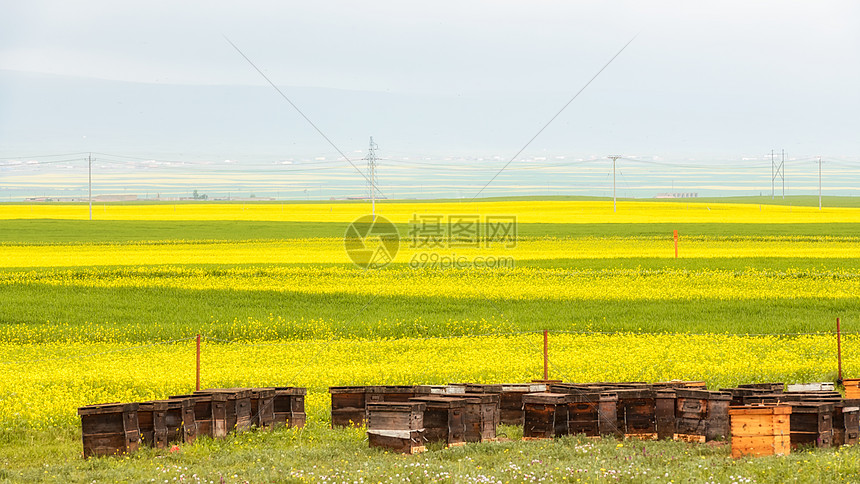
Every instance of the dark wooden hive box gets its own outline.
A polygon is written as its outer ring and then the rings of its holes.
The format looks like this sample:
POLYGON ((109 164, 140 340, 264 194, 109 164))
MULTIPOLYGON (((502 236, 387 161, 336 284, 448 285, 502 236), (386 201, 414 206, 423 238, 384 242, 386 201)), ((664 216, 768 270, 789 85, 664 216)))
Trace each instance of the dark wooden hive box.
POLYGON ((138 420, 143 443, 151 447, 162 448, 173 442, 181 442, 190 443, 194 441, 196 434, 196 426, 194 413, 193 402, 191 398, 175 398, 177 399, 157 400, 139 403, 138 420))
POLYGON ((465 385, 467 393, 491 393, 498 394, 500 398, 499 406, 500 410, 500 423, 507 425, 511 425, 522 426, 524 421, 523 404, 522 396, 526 394, 542 392, 546 391, 547 385, 544 383, 524 383, 520 384, 516 383, 504 384, 473 384, 469 383, 465 385))
POLYGON ((83 449, 83 457, 115 455, 133 452, 139 448, 140 440, 140 435, 137 412, 139 407, 139 403, 112 403, 86 406, 78 408, 78 414, 81 418, 83 449))
POLYGON ((142 444, 156 448, 165 448, 168 443, 168 434, 166 422, 166 414, 168 405, 166 400, 156 401, 139 402, 138 413, 138 422, 142 444))
POLYGON ((835 404, 829 403, 798 402, 788 402, 792 409, 790 420, 790 441, 793 448, 802 445, 813 445, 824 448, 831 447, 833 442, 833 416, 835 404))
POLYGON ((618 396, 617 411, 617 427, 623 430, 625 436, 643 439, 657 439, 656 398, 656 391, 649 389, 622 389, 611 391, 618 396))
POLYGON ((260 428, 272 428, 275 422, 274 409, 274 401, 276 392, 275 388, 251 388, 250 403, 251 425, 260 428))
POLYGON ((367 404, 368 438, 370 447, 379 447, 405 454, 412 454, 424 451, 424 414, 427 406, 421 402, 376 402, 367 404))
POLYGON ((377 402, 406 402, 415 397, 431 395, 432 387, 425 385, 386 385, 384 386, 371 386, 367 387, 366 398, 366 403, 377 402))
POLYGON ((431 394, 431 387, 422 385, 384 385, 380 386, 364 386, 332 387, 328 388, 332 399, 332 426, 361 426, 365 424, 366 414, 366 404, 374 402, 405 402, 414 397, 431 394))
POLYGON ((275 425, 283 425, 289 428, 300 428, 304 427, 306 422, 305 399, 307 393, 307 389, 302 387, 276 387, 273 403, 274 421, 275 425))
POLYGON ((500 413, 499 409, 500 395, 488 393, 464 393, 446 395, 453 398, 459 398, 465 400, 465 412, 464 416, 465 428, 465 436, 466 442, 480 442, 496 440, 497 427, 499 423, 499 417, 500 413))
POLYGON ((568 395, 542 392, 525 394, 522 398, 524 412, 523 437, 528 438, 552 438, 567 435, 569 431, 568 416, 568 395))
POLYGON ((442 396, 426 396, 422 397, 413 397, 410 401, 424 403, 426 407, 423 418, 424 430, 424 438, 430 442, 443 442, 449 446, 465 445, 465 410, 466 402, 461 398, 442 396))
POLYGON ((191 443, 195 440, 196 434, 196 421, 194 411, 194 403, 192 399, 188 398, 162 400, 167 403, 167 409, 165 415, 165 425, 167 429, 167 442, 180 442, 191 443))
POLYGON ((192 403, 193 407, 195 427, 195 436, 208 436, 212 438, 224 438, 227 434, 226 409, 226 395, 220 394, 196 394, 192 395, 185 395, 169 396, 170 400, 187 399, 192 403))
POLYGON ((655 389, 674 389, 678 388, 685 389, 706 389, 706 382, 704 381, 669 380, 671 381, 658 382, 652 383, 651 387, 655 389))
POLYGON ((740 406, 749 405, 744 401, 748 398, 757 397, 762 397, 766 395, 773 395, 777 393, 782 393, 782 391, 773 389, 774 384, 766 384, 769 386, 765 388, 742 387, 742 386, 730 388, 721 388, 720 391, 729 393, 732 397, 731 406, 740 406))
POLYGON ((251 390, 246 388, 216 388, 194 392, 195 395, 212 395, 214 399, 217 395, 220 401, 223 396, 224 406, 224 419, 227 432, 234 431, 239 432, 243 432, 251 428, 251 390))
POLYGON ((339 386, 328 388, 331 395, 331 423, 332 427, 359 426, 365 425, 366 417, 366 404, 367 386, 339 386))
POLYGON ((833 445, 836 446, 858 444, 860 435, 860 401, 854 400, 845 400, 834 405, 833 432, 833 445))
POLYGON ((717 392, 705 390, 683 389, 675 389, 676 398, 675 421, 676 439, 701 442, 715 440, 728 437, 730 429, 728 410, 732 400, 731 394, 727 392, 717 392))

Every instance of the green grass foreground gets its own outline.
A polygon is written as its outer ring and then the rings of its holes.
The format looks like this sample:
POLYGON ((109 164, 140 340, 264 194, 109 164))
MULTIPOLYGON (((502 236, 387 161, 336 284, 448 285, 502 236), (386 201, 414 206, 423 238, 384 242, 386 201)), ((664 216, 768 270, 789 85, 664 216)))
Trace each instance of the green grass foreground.
POLYGON ((670 482, 766 483, 785 482, 823 483, 838 482, 855 482, 860 471, 860 446, 819 450, 801 449, 787 456, 731 459, 729 444, 692 444, 668 441, 644 442, 633 440, 597 439, 575 436, 543 441, 520 441, 521 430, 503 426, 500 430, 507 435, 499 442, 482 443, 447 449, 438 444, 430 444, 426 453, 409 456, 369 448, 363 429, 331 429, 322 423, 313 423, 304 429, 279 429, 271 432, 253 431, 219 440, 204 438, 193 444, 182 444, 172 450, 146 448, 127 456, 84 459, 80 456, 79 434, 71 430, 5 436, 0 482, 176 482, 199 483, 292 482, 435 482, 458 483, 581 482, 665 483, 670 482))

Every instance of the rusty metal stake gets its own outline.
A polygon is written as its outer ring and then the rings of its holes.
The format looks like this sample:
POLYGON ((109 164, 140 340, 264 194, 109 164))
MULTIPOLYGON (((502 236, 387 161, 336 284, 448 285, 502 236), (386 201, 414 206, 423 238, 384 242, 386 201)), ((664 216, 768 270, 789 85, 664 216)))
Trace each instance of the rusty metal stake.
POLYGON ((544 330, 544 346, 543 350, 544 356, 544 367, 543 380, 546 381, 548 380, 548 330, 544 330))
POLYGON ((675 258, 678 258, 678 230, 674 230, 673 236, 674 242, 675 258))
POLYGON ((196 342, 196 390, 199 391, 200 389, 200 381, 201 365, 200 361, 201 351, 201 335, 197 333, 196 342))
POLYGON ((842 370, 841 345, 841 336, 840 319, 838 316, 836 320, 837 334, 837 346, 838 364, 837 385, 843 385, 842 370))

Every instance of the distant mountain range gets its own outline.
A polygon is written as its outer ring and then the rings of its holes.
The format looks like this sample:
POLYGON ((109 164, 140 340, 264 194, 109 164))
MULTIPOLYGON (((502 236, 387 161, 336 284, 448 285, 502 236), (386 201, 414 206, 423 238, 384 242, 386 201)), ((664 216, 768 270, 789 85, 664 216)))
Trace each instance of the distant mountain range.
MULTIPOLYGON (((202 86, 134 83, 0 70, 0 157, 36 152, 107 151, 150 156, 154 153, 228 158, 251 154, 284 157, 336 152, 271 86, 202 86)), ((827 108, 838 103, 825 92, 812 99, 797 98, 797 117, 761 112, 756 100, 713 95, 699 96, 693 88, 685 92, 647 92, 636 89, 636 79, 629 79, 630 88, 620 92, 594 83, 533 142, 526 154, 559 153, 583 156, 616 153, 658 155, 665 158, 698 158, 755 155, 784 147, 791 153, 857 154, 856 125, 850 109, 834 111, 827 108), (822 111, 813 119, 810 109, 822 111)), ((474 154, 512 156, 567 102, 583 81, 575 80, 569 93, 491 93, 440 96, 279 86, 332 141, 344 151, 364 150, 371 135, 383 149, 408 155, 453 155, 474 154)))

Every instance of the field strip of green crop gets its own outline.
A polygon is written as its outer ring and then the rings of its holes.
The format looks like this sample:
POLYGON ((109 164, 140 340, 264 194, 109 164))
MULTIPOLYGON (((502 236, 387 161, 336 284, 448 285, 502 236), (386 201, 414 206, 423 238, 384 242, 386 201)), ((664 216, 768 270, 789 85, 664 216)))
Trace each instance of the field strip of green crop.
MULTIPOLYGON (((241 241, 252 239, 264 241, 309 238, 343 238, 346 224, 341 222, 237 221, 105 220, 0 219, 0 244, 15 244, 116 243, 154 241, 241 241)), ((654 237, 671 239, 674 230, 678 230, 683 238, 692 237, 860 237, 860 224, 843 222, 786 224, 762 222, 752 223, 663 223, 659 222, 614 224, 608 223, 517 223, 518 236, 527 238, 540 237, 572 238, 589 237, 654 237)), ((397 223, 400 234, 409 235, 409 223, 397 223)))

